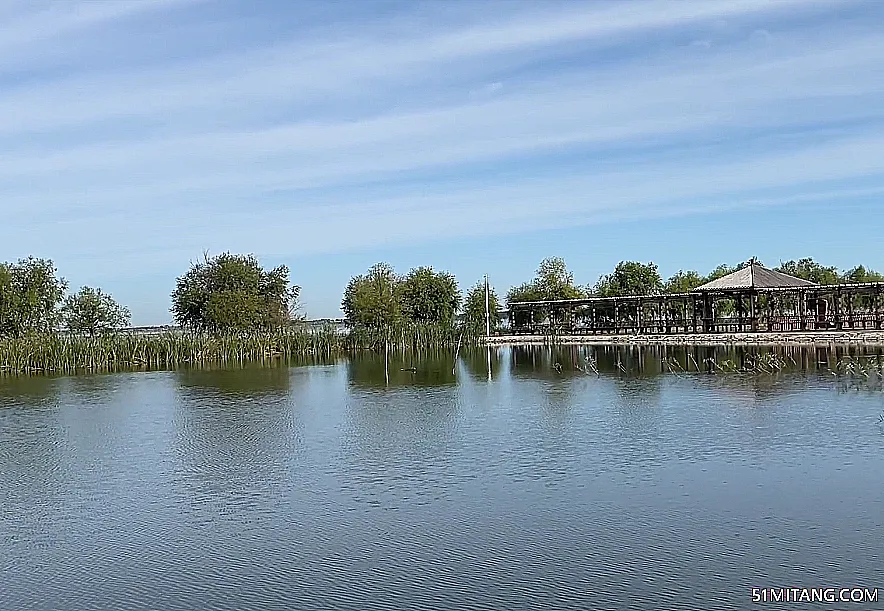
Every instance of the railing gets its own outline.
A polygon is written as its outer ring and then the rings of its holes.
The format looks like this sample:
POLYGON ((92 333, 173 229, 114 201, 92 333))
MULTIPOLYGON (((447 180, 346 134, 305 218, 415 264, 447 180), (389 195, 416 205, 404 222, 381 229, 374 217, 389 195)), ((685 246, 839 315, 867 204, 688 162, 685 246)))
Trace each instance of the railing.
POLYGON ((854 312, 837 315, 829 314, 822 316, 811 314, 780 314, 757 316, 727 316, 711 318, 691 317, 648 318, 640 321, 632 320, 598 320, 594 321, 578 320, 562 322, 529 323, 511 326, 505 333, 515 335, 623 335, 635 334, 668 335, 710 333, 771 333, 846 330, 884 330, 884 312, 854 312))

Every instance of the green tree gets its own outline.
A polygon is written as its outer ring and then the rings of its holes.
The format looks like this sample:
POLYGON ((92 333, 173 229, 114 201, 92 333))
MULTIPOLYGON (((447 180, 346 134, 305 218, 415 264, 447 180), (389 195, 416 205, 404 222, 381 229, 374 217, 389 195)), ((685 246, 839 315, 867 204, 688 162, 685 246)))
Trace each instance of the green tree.
POLYGON ((288 268, 283 265, 268 271, 262 268, 254 255, 237 255, 226 253, 211 258, 206 255, 203 263, 193 264, 188 272, 177 279, 176 288, 172 295, 172 314, 179 325, 196 330, 222 333, 272 329, 288 325, 297 318, 298 300, 301 287, 290 285, 288 268))
POLYGON ((551 257, 543 260, 539 265, 534 282, 537 292, 543 300, 554 300, 577 299, 584 296, 583 291, 574 284, 573 274, 568 270, 563 258, 557 257, 551 257))
POLYGON ((509 289, 506 296, 506 301, 507 305, 511 305, 512 303, 534 301, 542 301, 543 297, 536 286, 534 282, 527 282, 509 289))
POLYGON ((581 298, 585 296, 583 290, 574 284, 573 274, 567 269, 564 259, 557 257, 551 257, 543 260, 538 267, 535 277, 531 281, 512 288, 507 292, 507 304, 524 301, 551 301, 581 298))
MULTIPOLYGON (((463 312, 464 320, 466 324, 480 328, 484 331, 485 321, 485 283, 479 280, 467 293, 464 302, 463 312)), ((500 302, 493 288, 489 287, 488 295, 489 315, 489 319, 491 330, 493 331, 499 328, 501 323, 500 310, 500 302)))
POLYGON ((811 258, 804 258, 797 261, 791 260, 780 264, 775 270, 795 277, 800 278, 819 284, 835 284, 839 282, 839 274, 836 267, 826 267, 816 262, 811 258))
POLYGON ((130 318, 130 311, 119 304, 109 295, 98 289, 84 286, 78 293, 68 296, 62 307, 62 317, 66 328, 72 333, 94 335, 119 329, 128 325, 130 318))
POLYGON ((460 306, 461 296, 454 276, 446 272, 436 272, 430 267, 418 267, 410 271, 401 281, 399 285, 399 293, 403 316, 410 322, 451 324, 460 306))
POLYGON ((841 276, 840 281, 846 283, 884 282, 884 275, 874 270, 868 269, 861 265, 859 265, 847 271, 841 276))
MULTIPOLYGON (((567 269, 564 259, 557 257, 548 257, 541 262, 532 281, 511 288, 508 292, 506 298, 508 306, 516 302, 533 301, 553 301, 582 298, 586 296, 584 291, 574 284, 573 274, 567 269)), ((521 325, 527 322, 529 314, 525 311, 520 310, 513 312, 515 325, 521 325)), ((545 309, 534 310, 534 319, 537 323, 546 320, 550 313, 545 309)))
POLYGON ((689 292, 705 283, 704 278, 699 275, 698 272, 692 270, 686 271, 680 270, 667 280, 663 287, 663 291, 667 293, 685 293, 689 292))
MULTIPOLYGON (((506 295, 506 302, 508 308, 514 303, 537 301, 542 301, 543 297, 535 283, 532 281, 510 288, 506 295)), ((512 312, 513 318, 511 322, 517 326, 524 325, 529 319, 529 315, 528 311, 522 310, 516 310, 512 312)), ((535 318, 540 322, 546 315, 545 310, 535 310, 535 318)))
POLYGON ((602 297, 649 295, 659 294, 663 289, 663 284, 656 264, 651 262, 646 264, 632 261, 620 261, 612 273, 601 277, 595 288, 595 294, 602 297))
POLYGON ((727 264, 720 264, 706 276, 701 284, 704 284, 728 275, 742 268, 742 266, 731 266, 727 264))
POLYGON ((365 274, 352 277, 344 292, 341 306, 348 324, 352 327, 364 327, 374 329, 386 328, 401 321, 402 311, 399 286, 400 282, 392 267, 384 262, 373 265, 365 274))
POLYGON ((60 320, 60 306, 67 288, 66 280, 57 276, 57 270, 51 260, 29 257, 13 263, 0 263, 0 335, 18 337, 33 333, 49 333, 57 330, 60 320))

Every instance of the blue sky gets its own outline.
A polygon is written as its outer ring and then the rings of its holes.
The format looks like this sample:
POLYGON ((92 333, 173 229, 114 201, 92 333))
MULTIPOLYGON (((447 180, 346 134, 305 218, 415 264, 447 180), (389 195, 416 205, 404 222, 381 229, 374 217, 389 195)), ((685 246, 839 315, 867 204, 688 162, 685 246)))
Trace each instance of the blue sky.
POLYGON ((591 283, 623 259, 655 261, 665 277, 681 269, 707 270, 757 256, 767 264, 807 256, 843 268, 859 264, 884 269, 879 239, 884 228, 884 1, 808 0, 489 2, 218 2, 194 0, 0 1, 0 261, 33 255, 52 258, 73 287, 99 285, 131 308, 134 324, 166 323, 173 282, 203 251, 255 253, 265 265, 288 264, 309 317, 339 316, 340 295, 349 278, 381 260, 403 272, 422 264, 453 272, 465 289, 487 273, 499 292, 530 278, 542 258, 562 255, 581 284, 591 283))

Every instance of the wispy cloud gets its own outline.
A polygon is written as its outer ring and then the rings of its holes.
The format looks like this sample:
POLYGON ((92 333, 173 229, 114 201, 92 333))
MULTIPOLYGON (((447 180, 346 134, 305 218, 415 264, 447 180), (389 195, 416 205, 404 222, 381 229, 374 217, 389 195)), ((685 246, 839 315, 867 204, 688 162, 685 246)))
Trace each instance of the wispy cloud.
POLYGON ((246 19, 233 4, 172 0, 130 2, 5 3, 0 12, 0 260, 35 252, 84 268, 149 254, 144 265, 164 270, 187 253, 227 248, 281 256, 510 231, 732 207, 797 203, 828 194, 884 187, 884 54, 877 26, 884 13, 877 3, 744 0, 721 2, 468 3, 402 6, 399 12, 370 13, 365 2, 305 15, 294 4, 270 4, 246 19), (164 46, 144 48, 151 36, 163 37, 164 46))

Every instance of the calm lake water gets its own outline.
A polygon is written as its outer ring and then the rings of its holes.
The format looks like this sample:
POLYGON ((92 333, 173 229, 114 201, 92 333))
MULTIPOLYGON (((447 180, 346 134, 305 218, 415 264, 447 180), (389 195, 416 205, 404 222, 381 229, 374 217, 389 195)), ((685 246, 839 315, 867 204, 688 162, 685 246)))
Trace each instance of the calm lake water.
MULTIPOLYGON (((884 395, 874 373, 837 378, 830 369, 837 355, 822 351, 788 353, 789 370, 776 373, 666 373, 659 351, 597 352, 598 375, 586 369, 584 348, 493 350, 491 382, 487 379, 485 351, 462 357, 453 376, 451 354, 391 361, 387 383, 382 359, 365 357, 307 366, 0 379, 0 610, 87 610, 558 609, 750 609, 752 587, 884 587, 884 427, 877 422, 884 409, 884 395)), ((712 353, 675 355, 688 368, 712 353)), ((882 602, 823 608, 882 608, 882 602)), ((745 357, 714 353, 718 363, 745 357)))

